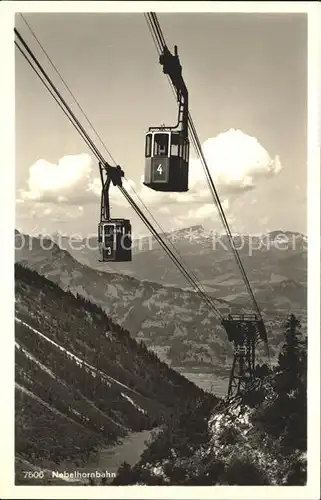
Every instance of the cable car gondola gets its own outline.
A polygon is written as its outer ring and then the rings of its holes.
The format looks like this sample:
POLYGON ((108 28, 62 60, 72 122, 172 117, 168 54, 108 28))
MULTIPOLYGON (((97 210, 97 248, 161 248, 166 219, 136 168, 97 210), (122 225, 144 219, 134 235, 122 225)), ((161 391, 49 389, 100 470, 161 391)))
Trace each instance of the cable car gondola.
POLYGON ((113 167, 99 163, 102 184, 101 207, 101 217, 98 226, 98 244, 100 256, 100 262, 127 262, 132 260, 132 249, 131 226, 129 219, 114 219, 110 218, 109 194, 110 181, 116 186, 122 186, 121 176, 123 177, 124 173, 119 166, 113 167), (106 180, 104 180, 104 172, 106 175, 106 180))
POLYGON ((98 242, 102 262, 126 262, 132 260, 131 249, 132 242, 131 241, 131 225, 129 220, 123 219, 110 219, 107 221, 103 221, 98 224, 98 242))
POLYGON ((188 171, 189 149, 189 142, 180 131, 173 131, 172 129, 160 128, 161 129, 151 131, 151 128, 146 135, 145 162, 145 175, 144 184, 152 189, 157 191, 178 192, 184 192, 188 191, 188 171))
POLYGON ((150 127, 146 134, 145 149, 145 171, 143 184, 156 191, 177 192, 184 192, 188 191, 189 148, 190 146, 188 136, 188 92, 182 76, 182 71, 177 52, 177 48, 175 45, 175 53, 173 56, 165 45, 163 54, 160 57, 160 62, 163 66, 163 72, 169 76, 175 88, 179 105, 178 118, 178 122, 176 126, 172 127, 167 127, 164 125, 160 127, 150 127))

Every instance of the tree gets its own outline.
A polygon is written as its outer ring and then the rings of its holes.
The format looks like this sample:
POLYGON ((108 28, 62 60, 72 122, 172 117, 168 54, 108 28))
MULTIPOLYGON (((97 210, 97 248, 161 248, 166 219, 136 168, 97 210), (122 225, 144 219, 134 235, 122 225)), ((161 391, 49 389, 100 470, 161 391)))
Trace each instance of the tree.
POLYGON ((306 469, 306 464, 303 463, 299 461, 295 461, 287 477, 286 484, 289 485, 305 485, 306 483, 307 470, 306 469))
POLYGON ((267 485, 268 483, 263 471, 260 470, 257 465, 252 462, 249 458, 234 458, 229 464, 227 469, 224 475, 225 483, 229 485, 248 485, 252 486, 257 485, 267 485))
POLYGON ((289 394, 292 391, 298 391, 306 389, 307 361, 307 350, 306 341, 302 340, 302 335, 298 330, 301 326, 299 321, 292 313, 285 325, 285 338, 286 342, 283 346, 282 350, 279 355, 278 364, 278 371, 277 371, 275 388, 277 393, 281 396, 285 394, 289 394))
POLYGON ((132 471, 130 466, 125 460, 120 466, 117 472, 117 477, 113 480, 112 484, 115 485, 126 485, 131 484, 131 481, 132 471))
POLYGON ((281 449, 283 455, 289 456, 296 451, 306 451, 307 427, 307 343, 300 331, 300 323, 292 313, 285 324, 285 342, 280 353, 277 366, 275 370, 275 376, 273 385, 275 393, 274 399, 272 403, 265 407, 259 418, 263 427, 265 432, 278 439, 281 449))
POLYGON ((283 427, 283 445, 289 452, 294 449, 298 449, 302 451, 306 451, 307 419, 307 342, 299 331, 300 323, 292 314, 286 323, 285 334, 286 342, 279 356, 279 371, 276 376, 276 383, 275 388, 278 395, 279 403, 284 412, 283 427))

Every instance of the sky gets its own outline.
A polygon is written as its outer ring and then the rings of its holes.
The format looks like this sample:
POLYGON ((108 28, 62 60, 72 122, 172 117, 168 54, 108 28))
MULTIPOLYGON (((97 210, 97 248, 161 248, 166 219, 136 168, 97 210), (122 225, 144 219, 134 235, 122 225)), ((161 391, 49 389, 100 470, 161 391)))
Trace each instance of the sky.
MULTIPOLYGON (((305 14, 236 14, 232 13, 194 14, 160 14, 158 18, 169 48, 177 45, 189 94, 190 111, 232 232, 259 233, 280 229, 306 233, 307 173, 306 133, 307 119, 307 27, 305 14)), ((121 165, 130 184, 124 186, 137 202, 132 186, 165 231, 198 224, 210 229, 222 230, 201 165, 191 149, 189 193, 159 194, 143 186, 145 132, 152 126, 176 123, 177 105, 161 66, 143 14, 134 13, 114 14, 52 14, 24 14, 25 18, 75 96, 114 159, 121 165)), ((97 161, 23 57, 16 51, 16 228, 26 233, 96 234, 100 211, 100 185, 97 161)), ((76 106, 30 32, 19 13, 16 17, 16 27, 46 70, 108 161, 110 158, 76 106)), ((112 217, 131 218, 134 234, 147 232, 117 188, 111 188, 112 217)))

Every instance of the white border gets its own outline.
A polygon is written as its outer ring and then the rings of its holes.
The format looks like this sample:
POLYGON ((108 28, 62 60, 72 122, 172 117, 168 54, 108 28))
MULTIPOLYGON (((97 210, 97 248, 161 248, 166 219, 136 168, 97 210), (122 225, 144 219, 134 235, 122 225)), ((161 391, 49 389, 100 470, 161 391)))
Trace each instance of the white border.
POLYGON ((244 499, 319 499, 320 489, 320 278, 320 138, 321 40, 321 5, 317 2, 177 2, 173 1, 167 2, 76 2, 2 1, 0 5, 0 59, 1 63, 0 92, 0 165, 2 176, 0 201, 2 205, 1 262, 1 328, 3 343, 0 367, 1 393, 1 421, 0 488, 0 498, 79 498, 159 498, 210 499, 215 498, 244 499), (14 146, 14 48, 13 40, 14 12, 132 12, 295 12, 308 13, 309 23, 308 88, 309 92, 308 107, 308 284, 308 327, 309 337, 308 360, 308 407, 308 485, 304 487, 167 487, 114 487, 38 486, 14 486, 13 424, 14 420, 14 344, 12 335, 13 329, 13 296, 14 290, 13 269, 14 255, 12 241, 14 225, 14 171, 15 167, 14 146))

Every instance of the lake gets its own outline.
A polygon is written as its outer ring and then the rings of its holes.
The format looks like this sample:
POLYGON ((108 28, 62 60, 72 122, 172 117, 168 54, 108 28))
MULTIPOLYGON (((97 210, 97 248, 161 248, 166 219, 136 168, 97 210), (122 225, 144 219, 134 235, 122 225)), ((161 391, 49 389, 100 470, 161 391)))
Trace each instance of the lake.
POLYGON ((219 397, 224 397, 227 395, 229 379, 227 378, 221 378, 216 375, 212 373, 208 373, 186 372, 180 371, 181 374, 195 384, 204 390, 213 394, 219 397))
POLYGON ((125 461, 129 464, 132 465, 136 464, 139 460, 142 453, 146 447, 146 442, 150 441, 152 437, 152 432, 156 432, 157 428, 152 430, 147 430, 139 432, 131 433, 127 436, 124 439, 121 443, 111 447, 101 449, 97 457, 97 461, 86 467, 86 471, 90 469, 95 470, 106 470, 109 472, 116 472, 121 464, 125 461))

